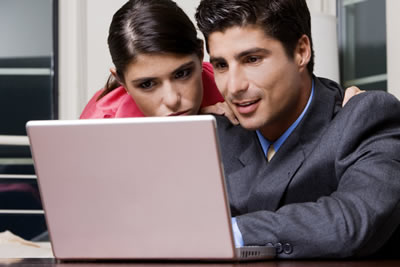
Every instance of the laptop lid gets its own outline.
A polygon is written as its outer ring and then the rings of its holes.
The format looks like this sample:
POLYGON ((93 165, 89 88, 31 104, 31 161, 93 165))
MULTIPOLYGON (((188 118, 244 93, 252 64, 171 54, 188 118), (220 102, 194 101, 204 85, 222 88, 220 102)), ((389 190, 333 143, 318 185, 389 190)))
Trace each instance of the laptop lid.
POLYGON ((55 257, 59 259, 164 259, 183 260, 188 259, 225 260, 237 258, 239 252, 234 247, 231 225, 231 220, 219 150, 215 119, 211 116, 188 116, 184 117, 165 117, 85 120, 31 121, 26 124, 50 237, 55 257))

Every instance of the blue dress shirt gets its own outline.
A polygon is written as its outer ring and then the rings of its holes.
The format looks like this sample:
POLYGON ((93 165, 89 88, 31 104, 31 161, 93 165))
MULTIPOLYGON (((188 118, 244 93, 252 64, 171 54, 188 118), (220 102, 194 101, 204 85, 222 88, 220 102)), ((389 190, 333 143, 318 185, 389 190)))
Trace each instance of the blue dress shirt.
MULTIPOLYGON (((292 125, 273 143, 265 138, 258 129, 256 132, 265 156, 267 156, 267 152, 271 143, 273 144, 276 154, 279 149, 286 140, 298 125, 304 116, 309 107, 313 97, 314 93, 314 80, 312 80, 312 88, 311 93, 306 106, 300 115, 292 125)), ((232 225, 234 237, 235 245, 236 247, 240 247, 244 246, 244 243, 242 235, 238 226, 237 221, 234 216, 232 219, 232 225)))

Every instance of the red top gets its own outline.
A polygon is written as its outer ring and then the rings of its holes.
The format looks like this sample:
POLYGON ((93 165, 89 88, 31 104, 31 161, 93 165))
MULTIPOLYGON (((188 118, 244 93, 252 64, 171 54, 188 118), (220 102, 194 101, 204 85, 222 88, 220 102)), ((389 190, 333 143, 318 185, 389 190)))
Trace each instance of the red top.
MULTIPOLYGON (((99 90, 90 100, 84 109, 79 119, 104 118, 112 118, 135 117, 144 117, 133 99, 121 85, 97 101, 98 96, 102 93, 103 89, 99 90)), ((219 102, 223 102, 224 100, 217 88, 214 79, 212 65, 209 63, 203 63, 203 68, 202 77, 204 92, 201 107, 213 105, 219 102)))

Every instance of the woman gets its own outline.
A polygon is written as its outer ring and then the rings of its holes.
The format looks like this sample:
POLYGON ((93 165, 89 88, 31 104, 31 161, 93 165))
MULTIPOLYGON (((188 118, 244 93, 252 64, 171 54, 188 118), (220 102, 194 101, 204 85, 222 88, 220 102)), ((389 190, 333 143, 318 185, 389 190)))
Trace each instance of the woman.
POLYGON ((128 117, 186 115, 198 114, 203 107, 203 112, 209 112, 226 115, 236 124, 236 119, 227 107, 221 103, 223 99, 214 82, 212 67, 209 63, 202 63, 203 57, 203 41, 197 38, 197 32, 194 25, 185 13, 172 0, 132 0, 123 5, 114 15, 109 29, 108 44, 115 69, 110 69, 111 75, 105 87, 94 95, 81 114, 81 119, 92 118, 105 118, 128 117))

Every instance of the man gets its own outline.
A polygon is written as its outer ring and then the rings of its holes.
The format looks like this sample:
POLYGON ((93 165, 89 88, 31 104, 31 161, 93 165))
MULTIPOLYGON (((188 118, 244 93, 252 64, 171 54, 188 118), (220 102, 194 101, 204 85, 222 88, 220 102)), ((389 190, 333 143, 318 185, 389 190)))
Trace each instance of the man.
POLYGON ((343 92, 335 82, 313 76, 313 57, 310 16, 305 0, 202 0, 196 12, 197 23, 204 35, 211 62, 214 68, 216 84, 242 126, 233 126, 223 118, 218 118, 219 132, 235 233, 235 239, 238 245, 275 245, 279 258, 311 258, 316 257, 333 258, 387 255, 398 246, 390 247, 391 238, 395 238, 400 220, 400 159, 400 103, 392 96, 383 92, 368 92, 354 97, 342 109, 343 92))

